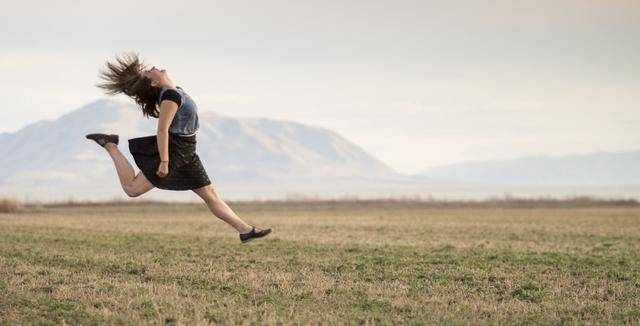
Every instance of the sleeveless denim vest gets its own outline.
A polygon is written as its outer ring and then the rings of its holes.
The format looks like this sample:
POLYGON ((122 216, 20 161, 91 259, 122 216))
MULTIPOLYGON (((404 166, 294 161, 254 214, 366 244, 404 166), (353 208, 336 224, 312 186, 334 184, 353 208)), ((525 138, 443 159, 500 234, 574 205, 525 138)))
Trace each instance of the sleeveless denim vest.
MULTIPOLYGON (((181 136, 188 136, 195 135, 199 127, 198 115, 197 113, 198 109, 196 104, 193 100, 180 86, 176 86, 176 90, 181 96, 181 103, 169 127, 169 132, 177 134, 181 136)), ((165 91, 171 88, 165 88, 163 87, 158 97, 158 106, 160 103, 160 99, 165 91)))

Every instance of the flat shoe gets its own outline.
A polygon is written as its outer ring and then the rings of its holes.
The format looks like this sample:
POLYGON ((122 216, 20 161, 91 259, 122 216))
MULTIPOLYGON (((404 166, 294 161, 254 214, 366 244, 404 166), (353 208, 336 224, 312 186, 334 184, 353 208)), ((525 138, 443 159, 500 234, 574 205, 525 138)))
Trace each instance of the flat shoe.
POLYGON ((103 147, 108 143, 113 143, 117 145, 119 141, 119 136, 115 134, 114 134, 113 134, 91 133, 93 134, 87 134, 85 137, 88 139, 93 140, 103 147))
POLYGON ((250 232, 238 234, 242 243, 245 243, 254 239, 260 238, 265 236, 269 234, 271 232, 271 228, 262 230, 256 232, 255 226, 252 226, 252 230, 250 232))

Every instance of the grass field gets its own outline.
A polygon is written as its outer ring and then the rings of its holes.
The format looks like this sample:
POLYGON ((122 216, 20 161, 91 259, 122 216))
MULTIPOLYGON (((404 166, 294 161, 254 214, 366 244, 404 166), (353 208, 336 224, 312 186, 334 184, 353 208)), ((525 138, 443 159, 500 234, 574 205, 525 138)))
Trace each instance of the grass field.
POLYGON ((471 205, 467 207, 403 202, 229 203, 248 222, 274 229, 269 237, 241 245, 234 230, 210 214, 203 205, 143 203, 128 204, 35 206, 0 215, 0 324, 26 323, 77 324, 113 323, 118 324, 266 323, 303 324, 316 322, 333 324, 514 323, 640 323, 640 206, 542 205, 511 207, 507 205, 471 205))

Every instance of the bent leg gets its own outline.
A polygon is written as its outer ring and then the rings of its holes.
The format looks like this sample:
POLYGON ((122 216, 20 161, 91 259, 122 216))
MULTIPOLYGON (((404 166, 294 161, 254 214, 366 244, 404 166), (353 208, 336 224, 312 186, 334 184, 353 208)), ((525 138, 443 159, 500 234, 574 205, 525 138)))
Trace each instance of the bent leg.
MULTIPOLYGON (((252 226, 248 224, 239 217, 237 215, 220 197, 211 184, 203 187, 192 190, 203 199, 212 213, 236 229, 240 233, 250 232, 252 230, 252 226)), ((255 229, 259 231, 259 228, 255 229)))
POLYGON ((104 146, 113 160, 122 188, 126 194, 131 197, 136 197, 149 191, 154 187, 140 171, 136 176, 133 168, 125 156, 121 153, 116 145, 112 143, 108 143, 104 146))
POLYGON ((128 196, 133 197, 137 197, 149 191, 154 188, 153 184, 146 178, 142 172, 138 172, 132 181, 125 185, 123 185, 123 189, 128 196))

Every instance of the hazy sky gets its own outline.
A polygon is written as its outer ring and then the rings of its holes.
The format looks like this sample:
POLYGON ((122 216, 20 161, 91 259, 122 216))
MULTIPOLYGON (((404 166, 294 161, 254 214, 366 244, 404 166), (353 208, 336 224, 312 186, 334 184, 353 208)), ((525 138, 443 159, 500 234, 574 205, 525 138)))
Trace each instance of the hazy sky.
POLYGON ((564 1, 560 0, 512 1, 362 1, 358 0, 280 1, 20 1, 4 2, 0 17, 0 95, 5 102, 0 114, 0 131, 11 132, 37 120, 54 118, 103 96, 94 85, 105 60, 128 49, 139 52, 147 63, 166 68, 174 81, 190 93, 201 109, 231 116, 259 116, 297 121, 334 129, 401 172, 418 172, 430 166, 469 160, 501 159, 540 154, 561 154, 640 149, 640 0, 564 1))

